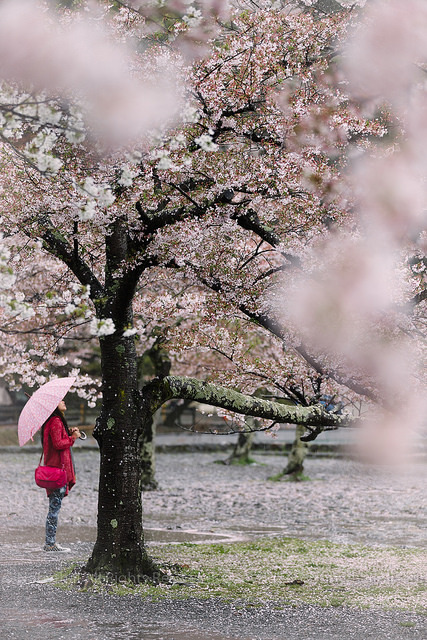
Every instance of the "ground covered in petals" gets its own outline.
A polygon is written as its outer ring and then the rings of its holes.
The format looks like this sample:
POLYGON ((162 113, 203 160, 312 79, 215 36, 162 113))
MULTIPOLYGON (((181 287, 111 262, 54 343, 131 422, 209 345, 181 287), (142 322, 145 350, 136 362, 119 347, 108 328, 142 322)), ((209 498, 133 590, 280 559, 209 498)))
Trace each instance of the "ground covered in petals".
POLYGON ((303 605, 363 607, 369 608, 398 609, 422 613, 427 608, 427 585, 425 579, 427 552, 421 549, 406 549, 386 547, 378 548, 359 545, 345 545, 319 541, 314 542, 281 537, 271 539, 261 538, 251 542, 202 544, 188 543, 161 546, 156 551, 155 557, 163 573, 158 575, 155 584, 145 583, 134 586, 124 579, 115 582, 89 577, 82 578, 78 572, 57 575, 57 584, 68 589, 76 585, 78 589, 115 594, 134 594, 152 598, 220 598, 227 601, 243 601, 247 604, 259 605, 270 601, 278 605, 303 605))

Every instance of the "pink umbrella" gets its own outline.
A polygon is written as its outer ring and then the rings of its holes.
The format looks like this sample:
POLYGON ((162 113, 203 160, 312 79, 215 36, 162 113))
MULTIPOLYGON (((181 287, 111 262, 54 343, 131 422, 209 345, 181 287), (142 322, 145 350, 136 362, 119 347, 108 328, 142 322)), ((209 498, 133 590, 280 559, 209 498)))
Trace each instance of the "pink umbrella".
POLYGON ((69 377, 54 379, 43 385, 32 395, 21 412, 18 423, 18 431, 19 445, 22 446, 30 439, 32 440, 34 435, 57 407, 59 403, 65 396, 76 379, 75 377, 69 377))

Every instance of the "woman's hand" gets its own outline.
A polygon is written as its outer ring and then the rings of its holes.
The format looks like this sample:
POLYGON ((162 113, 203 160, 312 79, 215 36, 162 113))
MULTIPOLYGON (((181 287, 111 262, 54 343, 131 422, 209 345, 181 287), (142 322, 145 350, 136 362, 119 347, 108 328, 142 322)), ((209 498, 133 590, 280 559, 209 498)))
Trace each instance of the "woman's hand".
POLYGON ((71 437, 72 437, 74 441, 79 438, 81 434, 79 428, 77 427, 73 427, 70 429, 71 433, 71 437))

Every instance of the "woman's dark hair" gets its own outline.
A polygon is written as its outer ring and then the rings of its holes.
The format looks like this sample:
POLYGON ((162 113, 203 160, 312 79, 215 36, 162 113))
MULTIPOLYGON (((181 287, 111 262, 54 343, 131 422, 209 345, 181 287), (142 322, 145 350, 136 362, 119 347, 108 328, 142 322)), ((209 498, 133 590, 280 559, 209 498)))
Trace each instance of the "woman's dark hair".
POLYGON ((71 433, 64 415, 59 409, 60 408, 56 408, 43 424, 41 428, 41 443, 43 447, 44 441, 44 433, 45 427, 48 422, 51 418, 55 416, 60 418, 63 424, 68 435, 71 435, 71 433))

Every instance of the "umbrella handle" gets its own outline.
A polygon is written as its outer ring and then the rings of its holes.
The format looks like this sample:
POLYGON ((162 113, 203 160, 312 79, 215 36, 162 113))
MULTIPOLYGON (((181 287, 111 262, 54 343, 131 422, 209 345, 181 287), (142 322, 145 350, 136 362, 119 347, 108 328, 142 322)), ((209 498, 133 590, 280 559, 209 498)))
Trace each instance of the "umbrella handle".
POLYGON ((84 440, 88 439, 87 438, 87 436, 85 432, 80 432, 81 436, 80 434, 79 439, 84 440))

